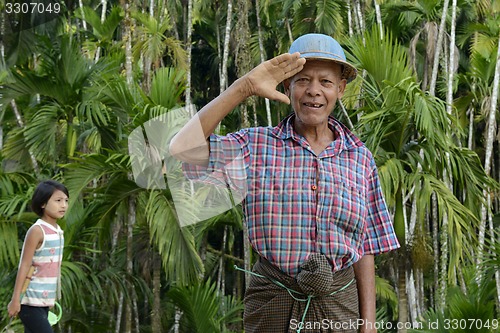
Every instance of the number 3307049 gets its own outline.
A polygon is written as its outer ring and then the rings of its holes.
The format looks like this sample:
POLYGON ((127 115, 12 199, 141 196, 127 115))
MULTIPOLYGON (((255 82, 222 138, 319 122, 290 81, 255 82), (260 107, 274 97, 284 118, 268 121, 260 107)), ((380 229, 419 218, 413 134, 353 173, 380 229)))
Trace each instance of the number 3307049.
POLYGON ((32 2, 30 3, 25 2, 21 3, 11 3, 7 2, 5 5, 5 10, 7 14, 20 14, 18 13, 26 14, 30 13, 37 14, 52 13, 57 14, 61 11, 61 7, 59 3, 48 3, 48 4, 32 2))

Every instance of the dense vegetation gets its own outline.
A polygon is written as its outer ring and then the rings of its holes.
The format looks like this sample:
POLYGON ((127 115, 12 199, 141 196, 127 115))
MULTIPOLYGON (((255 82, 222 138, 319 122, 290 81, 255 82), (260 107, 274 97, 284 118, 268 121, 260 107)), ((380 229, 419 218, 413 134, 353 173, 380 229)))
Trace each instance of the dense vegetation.
MULTIPOLYGON (((241 212, 238 206, 199 223, 181 227, 169 186, 143 187, 135 181, 128 139, 135 129, 179 109, 187 115, 207 103, 241 75, 263 60, 287 51, 292 40, 305 32, 320 32, 332 35, 344 46, 349 60, 359 69, 359 77, 348 85, 347 93, 333 115, 351 128, 375 154, 385 195, 403 248, 376 258, 379 332, 406 332, 412 326, 434 332, 499 332, 500 302, 500 194, 500 134, 498 130, 500 63, 500 1, 496 0, 345 0, 311 1, 306 0, 144 1, 125 0, 37 1, 46 7, 15 12, 12 2, 0 0, 0 268, 0 328, 8 323, 5 310, 11 295, 24 234, 36 217, 28 208, 29 199, 39 179, 57 178, 70 188, 70 212, 61 223, 65 232, 65 250, 62 274, 64 315, 57 332, 241 332, 241 310, 246 277, 233 266, 249 267, 255 258, 246 241, 241 212)), ((220 126, 221 134, 244 127, 274 125, 289 112, 289 106, 254 98, 234 111, 220 126)), ((189 196, 183 206, 193 208, 189 196)))

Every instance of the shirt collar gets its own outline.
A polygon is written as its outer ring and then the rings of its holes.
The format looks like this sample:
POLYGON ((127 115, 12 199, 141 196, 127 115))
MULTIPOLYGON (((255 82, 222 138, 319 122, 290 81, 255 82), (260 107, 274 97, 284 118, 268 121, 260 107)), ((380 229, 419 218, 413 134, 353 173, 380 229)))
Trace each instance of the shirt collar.
POLYGON ((49 223, 45 221, 40 218, 36 221, 36 223, 45 225, 46 226, 55 232, 57 232, 59 234, 63 234, 64 232, 58 224, 56 227, 53 226, 49 223))
MULTIPOLYGON (((346 150, 351 150, 363 145, 360 139, 355 136, 346 126, 339 122, 331 116, 329 118, 329 127, 335 134, 335 140, 331 143, 334 149, 339 151, 346 150)), ((303 139, 295 130, 293 124, 295 117, 295 112, 286 117, 272 130, 272 134, 278 138, 285 140, 290 138, 300 143, 303 139)))

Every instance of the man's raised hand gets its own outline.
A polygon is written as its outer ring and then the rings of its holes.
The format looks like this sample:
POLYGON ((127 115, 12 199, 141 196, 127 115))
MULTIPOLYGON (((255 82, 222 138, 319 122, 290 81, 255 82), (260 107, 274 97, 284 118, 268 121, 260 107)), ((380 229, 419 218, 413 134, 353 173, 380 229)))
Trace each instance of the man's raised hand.
POLYGON ((301 71, 306 61, 304 58, 300 58, 300 53, 297 52, 293 54, 285 53, 264 62, 257 66, 243 77, 245 81, 245 93, 248 97, 254 95, 289 104, 290 100, 288 96, 276 90, 277 85, 301 71))

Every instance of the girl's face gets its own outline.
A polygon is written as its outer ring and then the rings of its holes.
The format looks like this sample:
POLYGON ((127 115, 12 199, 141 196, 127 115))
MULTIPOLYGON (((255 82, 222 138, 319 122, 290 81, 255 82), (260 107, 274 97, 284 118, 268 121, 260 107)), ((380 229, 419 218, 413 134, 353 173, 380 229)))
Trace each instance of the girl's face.
POLYGON ((56 223, 56 220, 62 218, 65 214, 67 209, 68 203, 68 196, 63 192, 59 190, 55 190, 51 197, 49 199, 47 203, 42 206, 44 209, 44 213, 42 217, 43 220, 50 223, 56 223))

